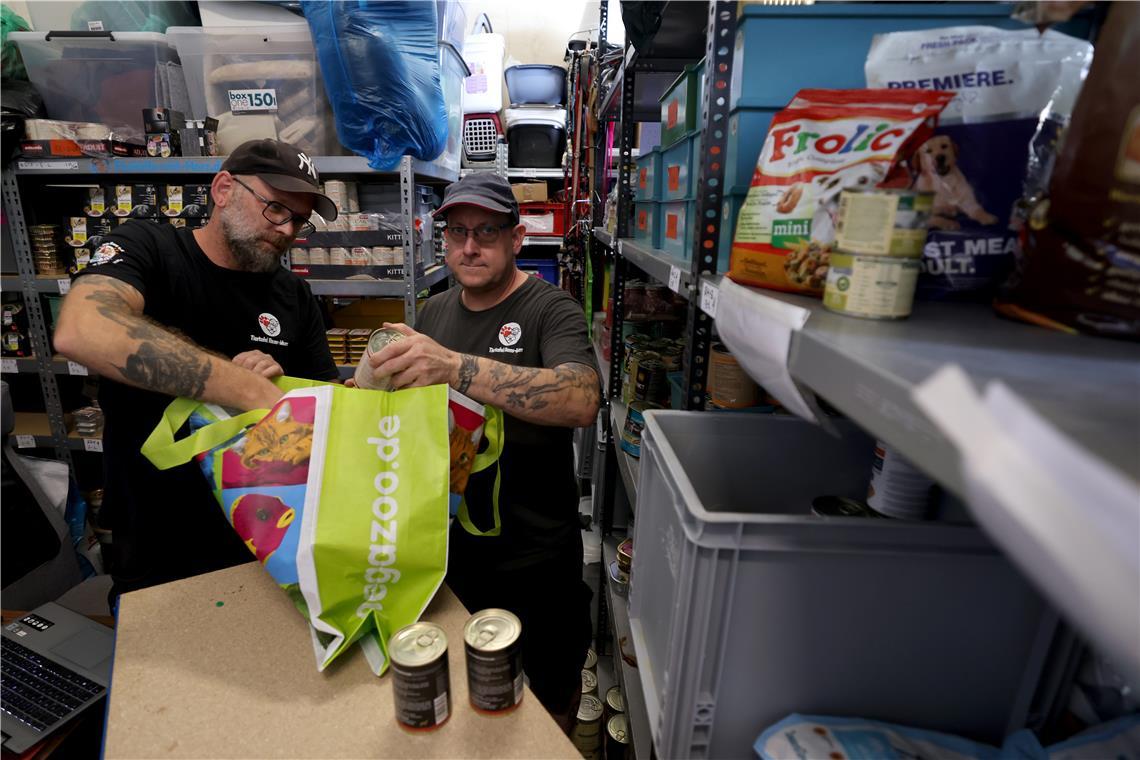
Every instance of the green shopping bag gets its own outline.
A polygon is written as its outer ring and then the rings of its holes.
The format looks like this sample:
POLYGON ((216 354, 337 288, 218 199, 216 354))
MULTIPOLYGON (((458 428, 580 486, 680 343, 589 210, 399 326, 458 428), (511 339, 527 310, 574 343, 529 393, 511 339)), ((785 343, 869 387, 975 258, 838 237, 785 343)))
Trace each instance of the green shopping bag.
POLYGON ((451 509, 450 481, 491 465, 502 449, 502 413, 475 403, 442 385, 391 392, 371 391, 285 377, 275 381, 286 393, 270 410, 256 410, 232 416, 219 407, 183 398, 172 401, 141 451, 160 470, 197 460, 229 522, 308 620, 319 671, 357 640, 377 676, 388 666, 387 641, 393 632, 418 620, 443 580, 446 571, 447 535, 451 509), (180 440, 174 437, 188 421, 193 432, 180 440), (489 439, 485 453, 475 454, 480 436, 489 439))

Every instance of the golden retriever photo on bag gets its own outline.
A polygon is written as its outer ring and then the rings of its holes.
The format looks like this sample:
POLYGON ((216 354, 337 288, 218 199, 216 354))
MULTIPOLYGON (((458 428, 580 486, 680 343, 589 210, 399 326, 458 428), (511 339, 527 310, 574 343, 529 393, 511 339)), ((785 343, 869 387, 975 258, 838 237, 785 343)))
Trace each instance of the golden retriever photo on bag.
POLYGON ((922 144, 911 159, 912 167, 916 173, 914 189, 921 192, 933 192, 935 196, 930 226, 938 229, 951 230, 960 229, 961 225, 957 218, 960 213, 984 227, 998 223, 998 217, 984 209, 977 199, 973 188, 958 166, 958 146, 949 136, 939 135, 929 139, 922 144))

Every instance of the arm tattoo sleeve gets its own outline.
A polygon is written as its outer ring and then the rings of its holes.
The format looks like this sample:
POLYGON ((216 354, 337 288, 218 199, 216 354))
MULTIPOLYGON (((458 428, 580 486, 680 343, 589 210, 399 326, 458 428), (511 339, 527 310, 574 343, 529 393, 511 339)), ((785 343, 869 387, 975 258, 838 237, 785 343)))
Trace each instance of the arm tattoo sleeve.
POLYGON ((498 394, 505 394, 505 405, 508 410, 537 411, 547 408, 552 403, 558 403, 563 394, 570 393, 585 401, 596 402, 600 394, 597 373, 586 365, 574 363, 563 364, 553 369, 553 379, 548 382, 538 382, 540 375, 545 370, 537 368, 515 367, 495 362, 490 370, 493 391, 498 394))
POLYGON ((460 393, 467 393, 472 381, 479 372, 479 368, 477 360, 474 356, 463 354, 461 362, 461 366, 459 370, 459 383, 457 389, 460 393))

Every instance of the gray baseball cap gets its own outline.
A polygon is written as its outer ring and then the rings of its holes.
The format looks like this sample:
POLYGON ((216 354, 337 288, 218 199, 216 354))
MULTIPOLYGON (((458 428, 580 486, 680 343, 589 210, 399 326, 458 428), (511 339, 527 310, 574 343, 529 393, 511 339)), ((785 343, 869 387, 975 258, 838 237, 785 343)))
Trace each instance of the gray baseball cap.
POLYGON ((444 214, 449 208, 460 205, 472 205, 489 211, 508 214, 513 222, 519 223, 519 208, 508 181, 493 172, 475 172, 467 175, 447 188, 442 205, 432 213, 434 217, 444 214))

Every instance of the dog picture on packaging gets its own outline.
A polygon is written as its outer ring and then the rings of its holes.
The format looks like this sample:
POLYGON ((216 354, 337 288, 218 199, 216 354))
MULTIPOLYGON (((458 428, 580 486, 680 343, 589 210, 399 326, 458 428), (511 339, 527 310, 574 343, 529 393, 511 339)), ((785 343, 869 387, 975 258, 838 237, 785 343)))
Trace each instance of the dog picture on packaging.
POLYGON ((935 195, 918 287, 918 298, 941 300, 989 300, 1011 269, 1018 238, 1012 227, 1012 210, 1022 192, 1031 141, 1042 111, 1068 116, 1092 58, 1092 45, 1052 30, 1040 35, 1036 30, 1008 31, 989 27, 971 26, 878 35, 873 39, 865 68, 868 87, 908 91, 948 91, 957 93, 940 117, 936 133, 918 145, 909 162, 913 189, 935 195))

